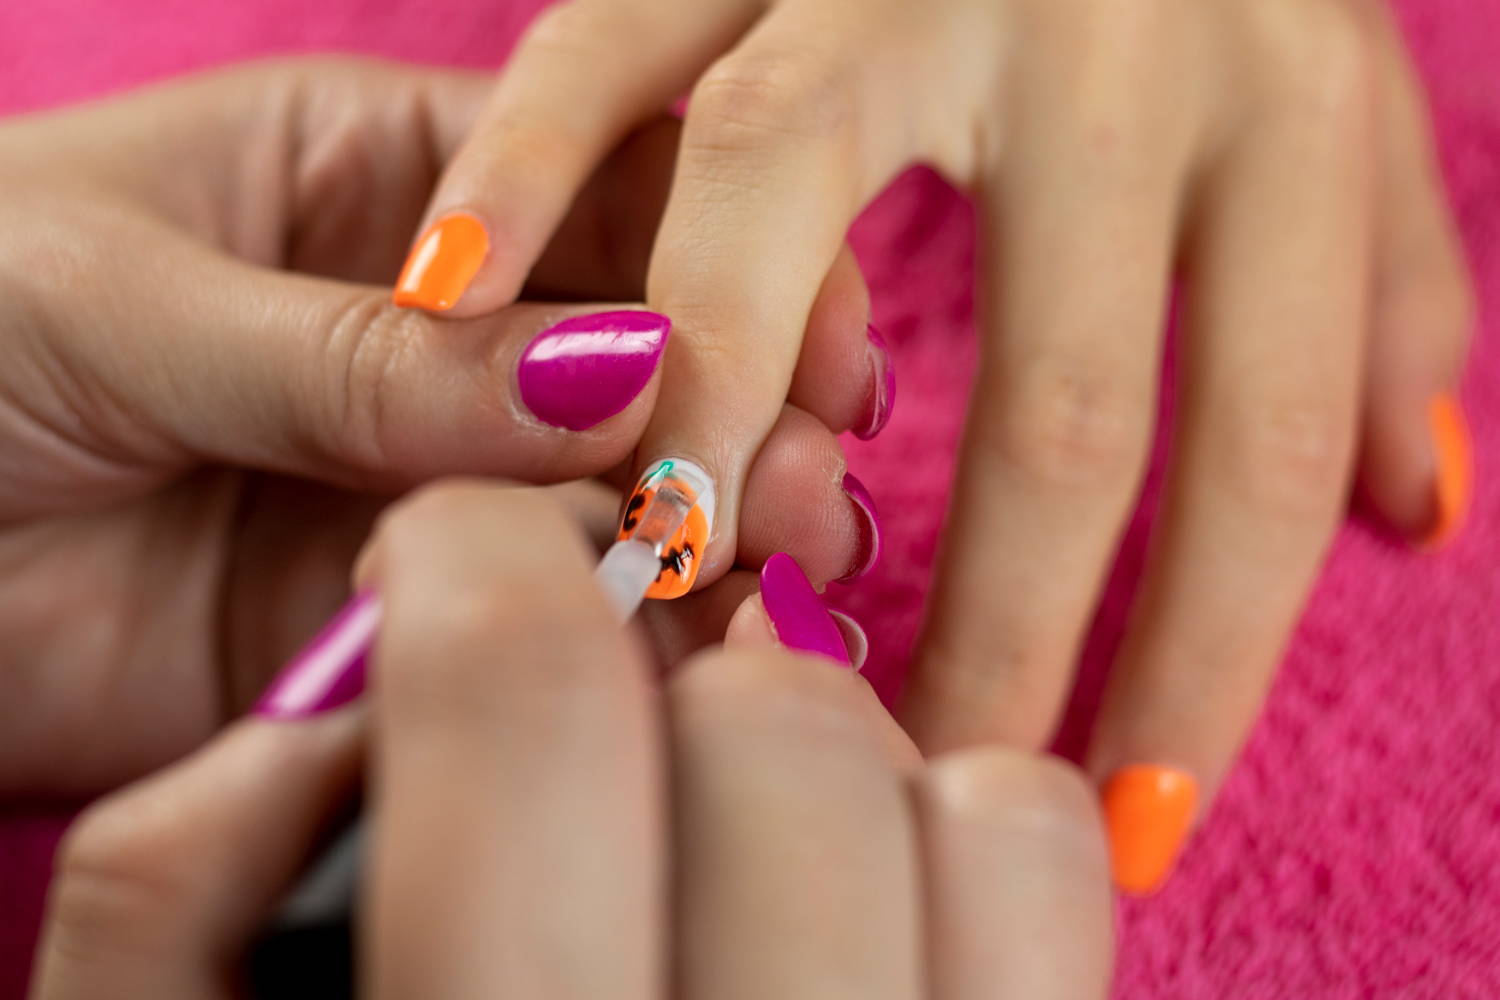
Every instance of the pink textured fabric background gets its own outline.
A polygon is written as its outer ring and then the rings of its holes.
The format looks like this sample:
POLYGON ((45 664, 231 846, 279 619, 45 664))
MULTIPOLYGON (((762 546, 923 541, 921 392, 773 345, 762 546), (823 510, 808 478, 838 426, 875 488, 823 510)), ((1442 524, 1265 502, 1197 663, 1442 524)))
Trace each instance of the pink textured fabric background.
MULTIPOLYGON (((1153 901, 1122 904, 1117 990, 1121 997, 1495 997, 1500 991, 1500 785, 1494 728, 1500 717, 1500 494, 1491 488, 1500 455, 1500 7, 1485 0, 1404 0, 1403 20, 1432 95, 1446 169, 1484 305, 1465 391, 1476 440, 1479 483, 1473 522, 1460 543, 1439 558, 1421 558, 1354 523, 1342 535, 1244 756, 1169 888, 1153 901)), ((895 689, 915 631, 934 555, 973 344, 973 230, 966 205, 930 175, 915 172, 898 183, 858 224, 854 238, 874 292, 876 315, 894 349, 901 390, 895 418, 877 443, 850 443, 851 465, 877 495, 889 530, 886 558, 873 577, 838 598, 867 624, 876 652, 868 672, 886 694, 895 689)), ((13 0, 0 6, 0 112, 56 105, 184 71, 272 52, 344 50, 476 66, 497 64, 536 5, 534 0, 153 0, 13 0)), ((0 815, 0 996, 21 995, 58 819, 0 815)), ((1144 515, 1133 528, 1084 659, 1082 691, 1061 743, 1075 748, 1101 673, 1117 638, 1144 541, 1144 515)))

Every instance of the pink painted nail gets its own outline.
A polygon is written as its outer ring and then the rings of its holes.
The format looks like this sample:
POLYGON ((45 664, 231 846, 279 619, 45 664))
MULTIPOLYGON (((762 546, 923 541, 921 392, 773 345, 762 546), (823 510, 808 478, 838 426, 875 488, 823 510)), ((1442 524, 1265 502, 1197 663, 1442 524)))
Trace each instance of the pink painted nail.
POLYGON ((848 582, 862 577, 872 569, 878 560, 883 547, 882 540, 883 532, 878 510, 870 493, 861 481, 851 473, 846 473, 842 482, 843 488, 862 517, 860 554, 853 568, 841 578, 839 582, 848 582))
POLYGON ((659 366, 672 327, 667 317, 655 312, 634 310, 607 312, 568 318, 539 334, 525 350, 518 365, 517 376, 521 399, 531 412, 545 423, 576 431, 587 429, 622 411, 642 392, 659 366))
POLYGON ((346 604, 321 632, 284 667, 255 706, 254 713, 265 718, 292 720, 320 714, 347 704, 364 692, 367 654, 379 624, 381 605, 375 594, 367 593, 356 597, 346 604))
POLYGON ((845 667, 853 666, 840 629, 818 594, 794 559, 785 553, 778 553, 766 561, 761 574, 761 597, 768 618, 779 642, 787 648, 821 655, 845 667))
POLYGON ((869 440, 878 435, 888 422, 892 413, 895 400, 896 388, 894 366, 887 345, 878 330, 872 325, 867 325, 867 332, 872 373, 872 386, 866 409, 867 418, 852 430, 855 436, 862 440, 869 440))

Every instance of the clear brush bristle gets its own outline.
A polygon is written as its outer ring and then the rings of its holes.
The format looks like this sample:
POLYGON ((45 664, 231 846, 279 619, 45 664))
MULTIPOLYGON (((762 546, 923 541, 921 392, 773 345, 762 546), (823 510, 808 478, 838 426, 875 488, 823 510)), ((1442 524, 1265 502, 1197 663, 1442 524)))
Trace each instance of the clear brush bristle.
POLYGON ((714 502, 712 482, 704 471, 693 463, 681 460, 667 460, 661 462, 644 477, 642 485, 653 488, 651 500, 641 513, 629 539, 616 542, 602 560, 596 572, 596 578, 622 620, 628 619, 639 606, 647 590, 660 572, 660 558, 669 543, 682 527, 693 507, 697 504, 711 519, 714 502))

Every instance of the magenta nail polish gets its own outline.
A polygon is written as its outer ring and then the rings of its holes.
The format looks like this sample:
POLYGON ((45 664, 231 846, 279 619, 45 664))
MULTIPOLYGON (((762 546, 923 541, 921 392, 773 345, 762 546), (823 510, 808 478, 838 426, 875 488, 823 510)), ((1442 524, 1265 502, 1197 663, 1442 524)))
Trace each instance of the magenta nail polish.
POLYGON ((894 366, 887 345, 878 330, 872 325, 867 325, 867 331, 870 347, 869 353, 872 369, 872 387, 866 410, 867 418, 852 431, 860 440, 869 440, 879 434, 889 421, 894 406, 896 389, 894 366))
POLYGON ((380 602, 374 594, 366 593, 351 600, 281 671, 254 707, 255 714, 273 719, 297 719, 319 714, 347 704, 362 693, 365 685, 366 659, 380 621, 380 602))
POLYGON ((843 489, 863 517, 861 533, 860 558, 853 568, 841 578, 839 582, 848 582, 862 577, 874 567, 881 553, 883 532, 878 510, 870 493, 861 481, 851 473, 846 473, 842 482, 843 489))
POLYGON ((852 665, 839 628, 821 598, 794 559, 785 553, 778 553, 766 561, 761 574, 761 597, 767 616, 779 642, 787 648, 821 655, 847 667, 852 665))
POLYGON ((587 429, 626 408, 645 388, 659 364, 672 326, 666 316, 650 311, 613 311, 569 318, 540 333, 523 352, 517 374, 521 399, 530 412, 548 424, 576 431, 587 429))

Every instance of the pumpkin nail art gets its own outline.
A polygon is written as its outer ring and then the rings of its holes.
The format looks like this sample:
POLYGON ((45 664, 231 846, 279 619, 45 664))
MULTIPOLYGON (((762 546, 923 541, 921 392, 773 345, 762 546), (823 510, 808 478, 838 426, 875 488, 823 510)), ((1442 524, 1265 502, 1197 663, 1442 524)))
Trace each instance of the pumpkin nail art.
POLYGON ((646 597, 656 599, 673 599, 691 592, 713 525, 715 498, 712 478, 697 464, 681 459, 665 459, 649 467, 627 500, 617 538, 642 540, 652 546, 662 566, 646 597), (684 505, 688 507, 685 517, 663 516, 684 505), (664 505, 655 502, 659 496, 675 501, 664 505))

